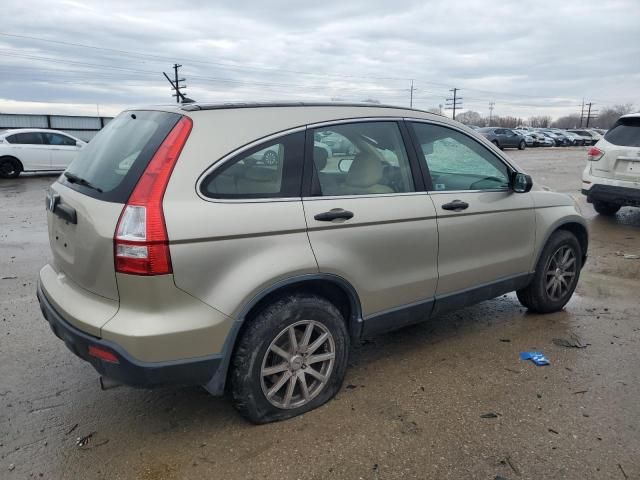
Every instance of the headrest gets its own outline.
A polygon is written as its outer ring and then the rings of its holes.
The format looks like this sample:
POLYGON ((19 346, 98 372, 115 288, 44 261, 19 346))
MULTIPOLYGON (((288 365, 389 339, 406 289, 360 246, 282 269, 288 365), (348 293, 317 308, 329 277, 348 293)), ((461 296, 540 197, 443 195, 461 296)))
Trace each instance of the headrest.
POLYGON ((347 185, 360 188, 368 187, 379 183, 383 175, 383 167, 381 162, 374 156, 364 153, 358 153, 355 157, 347 175, 346 182, 347 185))

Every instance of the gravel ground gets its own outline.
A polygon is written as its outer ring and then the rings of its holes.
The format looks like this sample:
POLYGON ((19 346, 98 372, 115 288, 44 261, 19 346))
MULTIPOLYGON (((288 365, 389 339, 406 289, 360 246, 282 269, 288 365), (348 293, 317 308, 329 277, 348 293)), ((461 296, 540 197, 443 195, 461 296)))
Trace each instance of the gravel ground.
POLYGON ((372 340, 354 349, 343 390, 324 407, 290 421, 257 427, 242 421, 225 398, 211 398, 201 388, 145 390, 122 388, 101 392, 94 369, 72 355, 52 333, 41 316, 35 297, 37 271, 49 258, 44 206, 44 190, 56 177, 32 176, 0 182, 0 479, 130 479, 272 479, 322 479, 501 478, 640 479, 640 315, 638 307, 640 260, 624 259, 619 253, 640 254, 640 209, 623 208, 614 218, 598 217, 579 193, 581 172, 586 155, 586 148, 554 148, 507 152, 540 182, 579 199, 591 230, 590 256, 574 298, 562 312, 544 316, 527 313, 511 294, 372 340), (539 349, 551 360, 551 366, 539 367, 518 360, 519 351, 539 349), (551 340, 576 336, 589 346, 580 349, 560 347, 551 340), (90 436, 85 446, 77 446, 77 438, 90 436))

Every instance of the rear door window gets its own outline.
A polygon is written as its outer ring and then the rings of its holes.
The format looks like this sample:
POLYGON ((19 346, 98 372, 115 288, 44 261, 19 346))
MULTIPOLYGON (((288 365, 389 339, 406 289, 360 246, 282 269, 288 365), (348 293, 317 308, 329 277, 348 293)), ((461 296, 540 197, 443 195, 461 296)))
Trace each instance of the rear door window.
POLYGON ((111 121, 83 148, 65 172, 87 182, 72 182, 63 175, 60 181, 69 187, 96 198, 117 203, 125 203, 149 162, 164 139, 182 116, 174 113, 155 111, 125 111, 111 121))
POLYGON ((640 118, 622 118, 605 134, 604 139, 608 142, 618 146, 635 147, 640 147, 640 118))
POLYGON ((315 170, 312 190, 314 195, 331 196, 386 194, 413 192, 415 188, 408 157, 397 122, 373 122, 351 123, 313 129, 313 158, 315 170))

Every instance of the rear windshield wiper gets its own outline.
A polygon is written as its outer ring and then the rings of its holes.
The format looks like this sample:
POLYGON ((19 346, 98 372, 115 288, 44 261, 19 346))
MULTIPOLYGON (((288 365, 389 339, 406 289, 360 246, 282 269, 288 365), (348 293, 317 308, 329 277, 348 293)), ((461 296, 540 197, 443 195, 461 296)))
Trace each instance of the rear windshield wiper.
POLYGON ((69 172, 64 172, 64 176, 66 177, 69 182, 78 184, 97 191, 102 194, 103 190, 93 185, 89 181, 69 172))

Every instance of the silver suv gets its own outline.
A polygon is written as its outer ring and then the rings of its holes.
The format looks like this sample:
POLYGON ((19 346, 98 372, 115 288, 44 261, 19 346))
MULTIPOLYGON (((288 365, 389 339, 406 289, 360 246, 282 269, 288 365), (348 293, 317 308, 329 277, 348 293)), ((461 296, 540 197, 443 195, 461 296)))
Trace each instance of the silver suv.
POLYGON ((123 112, 100 132, 50 189, 46 202, 53 262, 41 269, 38 294, 42 310, 53 330, 75 354, 91 363, 104 378, 127 385, 196 384, 217 395, 229 390, 237 409, 256 424, 288 418, 320 406, 336 394, 345 376, 350 344, 365 336, 379 334, 515 290, 524 306, 539 313, 561 310, 572 295, 586 257, 588 238, 584 220, 569 196, 532 187, 532 180, 490 142, 457 122, 422 111, 383 106, 336 104, 266 104, 216 105, 193 104, 181 107, 155 107, 123 112))

